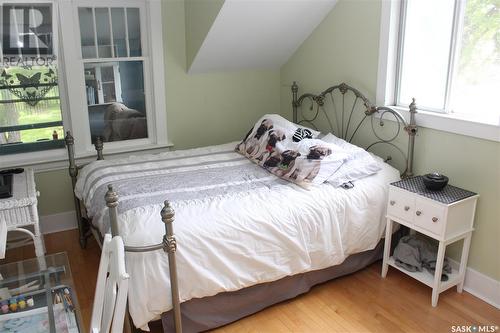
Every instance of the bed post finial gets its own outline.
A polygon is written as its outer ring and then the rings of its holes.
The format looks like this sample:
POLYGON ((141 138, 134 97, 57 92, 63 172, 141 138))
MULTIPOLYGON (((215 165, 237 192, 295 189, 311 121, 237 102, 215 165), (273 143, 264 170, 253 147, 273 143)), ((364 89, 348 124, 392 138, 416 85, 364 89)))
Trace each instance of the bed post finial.
POLYGON ((95 144, 94 142, 95 149, 97 152, 97 160, 102 160, 104 159, 103 154, 103 143, 101 135, 96 138, 95 144))
POLYGON ((298 107, 297 102, 298 86, 296 82, 294 80, 291 88, 292 92, 292 98, 293 118, 293 122, 296 123, 297 123, 298 119, 297 118, 297 109, 298 107))
POLYGON ((118 228, 117 213, 118 199, 118 195, 114 190, 112 184, 108 185, 108 190, 105 195, 105 201, 109 211, 110 222, 111 228, 111 232, 113 237, 119 235, 118 228))
POLYGON ((170 279, 172 299, 172 304, 173 308, 175 329, 176 333, 182 333, 181 314, 179 292, 176 261, 175 253, 177 249, 176 240, 173 231, 173 224, 175 213, 168 200, 164 202, 164 206, 160 212, 162 220, 165 225, 165 234, 163 238, 163 250, 168 253, 170 279))
POLYGON ((413 165, 414 147, 415 137, 418 131, 418 126, 417 128, 415 116, 417 112, 416 100, 412 97, 412 101, 409 106, 410 118, 409 124, 405 128, 405 129, 409 136, 408 150, 407 167, 405 172, 403 173, 402 178, 408 178, 413 176, 413 165))
POLYGON ((67 130, 65 138, 65 143, 67 148, 69 161, 69 173, 72 179, 76 184, 76 178, 78 174, 78 169, 76 165, 74 153, 74 138, 69 130, 68 132, 67 130))

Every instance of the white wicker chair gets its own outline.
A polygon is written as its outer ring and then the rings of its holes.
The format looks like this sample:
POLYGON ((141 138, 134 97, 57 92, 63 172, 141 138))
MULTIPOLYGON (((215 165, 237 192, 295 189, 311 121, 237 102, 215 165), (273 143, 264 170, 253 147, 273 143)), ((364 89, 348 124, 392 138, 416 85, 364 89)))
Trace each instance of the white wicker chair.
POLYGON ((112 238, 110 234, 106 234, 104 238, 98 275, 93 307, 90 329, 90 333, 122 333, 126 308, 129 275, 125 272, 125 256, 123 241, 119 235, 112 238))
MULTIPOLYGON (((39 194, 36 188, 33 169, 29 168, 22 173, 14 175, 13 186, 13 197, 0 200, 0 259, 4 258, 7 240, 7 232, 16 231, 29 235, 33 240, 36 255, 41 261, 41 265, 45 268, 44 260, 45 248, 42 234, 40 230, 38 213, 37 208, 37 197, 39 194), (30 231, 28 227, 32 227, 34 231, 30 231)), ((24 241, 20 242, 24 246, 24 241)))

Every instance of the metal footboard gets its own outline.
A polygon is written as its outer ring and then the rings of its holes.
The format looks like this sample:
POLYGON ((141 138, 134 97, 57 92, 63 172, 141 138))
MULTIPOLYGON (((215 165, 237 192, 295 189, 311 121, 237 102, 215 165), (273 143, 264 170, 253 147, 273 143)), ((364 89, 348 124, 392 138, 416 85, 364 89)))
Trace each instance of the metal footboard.
MULTIPOLYGON (((169 270, 171 289, 172 303, 174 314, 174 319, 175 329, 177 333, 182 332, 181 317, 178 283, 176 261, 175 252, 176 254, 177 245, 173 229, 173 225, 175 213, 169 201, 166 200, 160 214, 165 227, 165 234, 162 243, 146 246, 141 246, 135 247, 129 246, 125 246, 125 252, 147 252, 162 249, 168 254, 169 266, 169 270)), ((113 189, 113 185, 108 185, 108 191, 106 192, 105 199, 109 212, 112 235, 113 236, 119 235, 118 218, 118 203, 119 199, 118 195, 113 189)))

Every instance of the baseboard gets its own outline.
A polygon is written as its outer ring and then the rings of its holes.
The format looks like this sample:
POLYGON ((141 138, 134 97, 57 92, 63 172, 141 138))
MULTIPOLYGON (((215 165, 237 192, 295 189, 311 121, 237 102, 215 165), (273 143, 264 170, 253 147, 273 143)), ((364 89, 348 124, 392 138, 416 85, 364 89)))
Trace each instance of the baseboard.
POLYGON ((48 234, 63 231, 74 229, 78 228, 77 224, 76 211, 69 211, 50 215, 40 216, 40 229, 43 234, 48 234))
MULTIPOLYGON (((500 282, 473 269, 468 267, 466 270, 464 285, 464 290, 486 302, 499 309, 500 309, 500 282)), ((450 264, 454 269, 458 269, 459 263, 452 259, 448 258, 450 264)))

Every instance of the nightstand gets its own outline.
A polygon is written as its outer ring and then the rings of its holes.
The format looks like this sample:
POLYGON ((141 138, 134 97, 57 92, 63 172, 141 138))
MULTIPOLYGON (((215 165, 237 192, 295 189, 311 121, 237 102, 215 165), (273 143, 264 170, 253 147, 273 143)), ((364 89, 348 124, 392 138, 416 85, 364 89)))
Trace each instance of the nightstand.
POLYGON ((37 208, 37 198, 39 194, 35 185, 33 169, 27 168, 22 173, 13 175, 13 183, 12 192, 13 196, 10 198, 0 199, 0 258, 3 258, 6 244, 7 232, 12 231, 18 231, 26 234, 32 238, 35 248, 36 256, 40 258, 44 258, 45 250, 43 236, 40 231, 39 222, 39 218, 37 208), (33 231, 27 229, 31 225, 33 231))
POLYGON ((456 285, 458 292, 462 292, 473 226, 476 205, 479 195, 475 193, 450 185, 439 191, 431 191, 426 189, 421 176, 418 176, 390 183, 387 210, 387 220, 382 271, 382 277, 386 277, 389 265, 394 267, 432 288, 432 307, 437 305, 439 293, 444 291, 456 285), (410 272, 396 265, 394 260, 390 255, 392 231, 394 222, 401 224, 415 231, 439 241, 435 273, 434 277, 429 272, 410 272), (441 281, 441 277, 446 246, 463 239, 463 243, 460 264, 458 271, 454 268, 447 281, 441 281))

